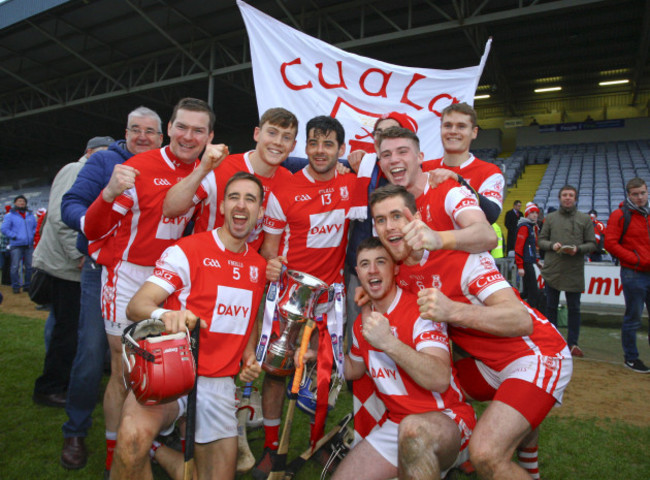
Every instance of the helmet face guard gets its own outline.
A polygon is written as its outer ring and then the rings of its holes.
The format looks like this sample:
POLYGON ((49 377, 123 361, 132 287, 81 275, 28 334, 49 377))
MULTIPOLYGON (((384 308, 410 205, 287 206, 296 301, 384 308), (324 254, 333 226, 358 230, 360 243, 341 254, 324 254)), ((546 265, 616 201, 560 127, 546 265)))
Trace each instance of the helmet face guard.
MULTIPOLYGON (((303 371, 303 376, 301 380, 296 404, 299 409, 305 413, 311 415, 315 415, 317 400, 317 363, 313 362, 306 367, 303 371)), ((329 393, 328 398, 328 411, 332 410, 334 407, 343 383, 339 376, 335 374, 331 376, 329 393)), ((287 384, 287 395, 289 395, 292 382, 291 379, 287 384)))
POLYGON ((131 389, 139 403, 146 405, 151 405, 170 402, 190 392, 196 380, 196 366, 192 355, 189 331, 165 335, 165 324, 160 320, 148 319, 131 325, 125 329, 122 338, 123 375, 126 387, 131 389))

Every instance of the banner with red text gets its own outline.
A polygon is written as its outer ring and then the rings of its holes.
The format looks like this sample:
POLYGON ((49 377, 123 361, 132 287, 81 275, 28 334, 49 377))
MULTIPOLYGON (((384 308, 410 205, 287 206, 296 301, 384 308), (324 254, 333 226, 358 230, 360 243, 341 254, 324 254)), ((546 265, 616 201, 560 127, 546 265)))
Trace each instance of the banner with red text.
MULTIPOLYGON (((293 112, 299 119, 300 127, 294 155, 303 156, 305 145, 305 125, 309 119, 319 115, 332 115, 343 124, 346 134, 346 156, 351 150, 364 149, 374 151, 371 133, 375 122, 382 114, 394 111, 405 113, 415 120, 425 159, 440 158, 443 152, 440 137, 440 112, 451 103, 465 102, 471 105, 490 49, 491 39, 487 43, 479 65, 453 70, 442 70, 399 66, 347 52, 300 32, 239 0, 238 5, 244 20, 249 38, 257 102, 260 115, 270 107, 283 107, 293 112)), ((427 48, 423 45, 423 55, 427 48)))

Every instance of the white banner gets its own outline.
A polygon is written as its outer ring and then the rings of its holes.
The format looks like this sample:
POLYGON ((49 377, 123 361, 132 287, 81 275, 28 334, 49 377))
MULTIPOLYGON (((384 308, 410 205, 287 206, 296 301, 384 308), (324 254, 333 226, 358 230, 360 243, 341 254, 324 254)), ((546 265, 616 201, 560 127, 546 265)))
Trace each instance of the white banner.
MULTIPOLYGON (((304 156, 305 144, 305 126, 308 120, 318 115, 329 115, 336 118, 343 124, 346 134, 346 156, 352 150, 362 149, 374 152, 371 132, 378 117, 392 111, 405 113, 415 120, 425 159, 440 158, 443 153, 440 137, 440 112, 451 103, 465 102, 471 105, 489 52, 491 39, 487 43, 479 65, 455 70, 443 70, 407 67, 390 64, 344 51, 322 41, 302 33, 238 0, 238 5, 244 20, 249 38, 257 102, 260 115, 269 108, 282 106, 298 116, 300 127, 294 156, 304 156)), ((426 44, 422 44, 422 53, 426 55, 426 44)))
MULTIPOLYGON (((598 304, 610 306, 624 306, 625 302, 622 290, 622 284, 620 278, 620 267, 611 264, 591 263, 585 263, 585 290, 582 294, 581 298, 581 302, 587 304, 598 304)), ((544 289, 544 281, 537 268, 538 277, 537 278, 539 287, 544 289)))

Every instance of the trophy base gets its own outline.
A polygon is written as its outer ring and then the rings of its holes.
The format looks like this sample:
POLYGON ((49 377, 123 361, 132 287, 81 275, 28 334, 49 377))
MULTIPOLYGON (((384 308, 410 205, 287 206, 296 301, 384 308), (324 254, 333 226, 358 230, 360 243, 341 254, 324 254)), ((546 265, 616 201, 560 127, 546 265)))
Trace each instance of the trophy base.
POLYGON ((273 355, 271 351, 267 351, 267 356, 265 360, 262 364, 262 369, 272 375, 283 377, 291 375, 295 371, 295 366, 293 360, 293 354, 289 356, 281 356, 273 355))

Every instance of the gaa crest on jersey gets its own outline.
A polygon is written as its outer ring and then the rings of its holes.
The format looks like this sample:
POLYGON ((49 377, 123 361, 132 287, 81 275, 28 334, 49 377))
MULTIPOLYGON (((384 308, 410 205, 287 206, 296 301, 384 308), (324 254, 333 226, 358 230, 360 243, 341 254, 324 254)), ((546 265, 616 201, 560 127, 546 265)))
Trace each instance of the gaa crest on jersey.
POLYGON ((341 199, 347 201, 349 198, 349 194, 348 187, 346 186, 341 186, 340 189, 340 193, 341 199))
POLYGON ((442 284, 440 276, 441 275, 435 274, 433 275, 432 276, 432 287, 437 289, 440 290, 442 289, 442 284))
POLYGON ((480 262, 482 266, 485 270, 493 270, 494 268, 494 264, 493 260, 489 257, 481 255, 480 258, 480 262))
POLYGON ((249 274, 250 280, 253 283, 257 283, 259 278, 259 270, 257 266, 250 266, 249 270, 249 274))

